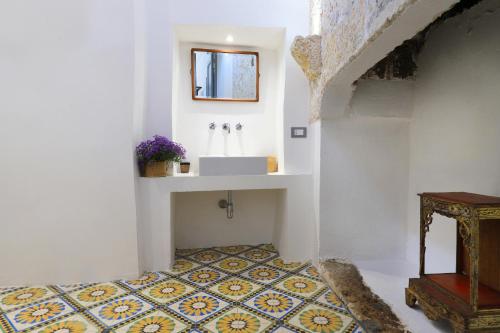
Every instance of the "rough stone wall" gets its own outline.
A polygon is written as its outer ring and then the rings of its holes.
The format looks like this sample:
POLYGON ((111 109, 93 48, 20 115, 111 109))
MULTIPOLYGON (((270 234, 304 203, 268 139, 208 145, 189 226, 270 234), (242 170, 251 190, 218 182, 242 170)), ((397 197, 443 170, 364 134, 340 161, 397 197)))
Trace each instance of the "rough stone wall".
MULTIPOLYGON (((325 89, 334 76, 340 72, 345 65, 354 59, 369 42, 390 25, 391 21, 401 13, 405 8, 418 0, 354 0, 350 1, 340 0, 322 0, 321 47, 319 51, 315 48, 306 49, 305 52, 320 52, 321 62, 320 74, 311 76, 308 72, 311 66, 299 63, 310 80, 311 86, 311 122, 320 118, 321 103, 325 89)), ((296 42, 292 47, 292 54, 297 58, 301 59, 308 58, 313 59, 318 55, 308 54, 300 56, 301 51, 303 53, 303 40, 299 40, 302 44, 296 42)))
POLYGON ((374 37, 385 28, 389 26, 393 18, 416 0, 357 0, 353 1, 335 0, 324 0, 322 7, 322 47, 323 61, 326 79, 330 78, 348 62, 374 37))
POLYGON ((397 47, 383 59, 367 71, 360 79, 381 79, 385 80, 404 79, 414 79, 417 69, 417 57, 422 48, 425 43, 428 33, 433 29, 442 24, 449 19, 461 14, 466 10, 471 8, 484 0, 462 0, 449 10, 444 13, 438 18, 417 34, 413 38, 405 40, 401 45, 397 47))
POLYGON ((291 51, 294 58, 299 65, 310 82, 313 82, 317 80, 321 74, 322 67, 321 50, 321 36, 317 35, 311 35, 313 36, 303 37, 299 36, 295 38, 294 42, 294 46, 291 51))
POLYGON ((242 55, 234 54, 233 57, 233 68, 232 75, 233 73, 232 84, 232 97, 239 99, 254 99, 256 95, 256 69, 255 58, 247 55, 242 55))

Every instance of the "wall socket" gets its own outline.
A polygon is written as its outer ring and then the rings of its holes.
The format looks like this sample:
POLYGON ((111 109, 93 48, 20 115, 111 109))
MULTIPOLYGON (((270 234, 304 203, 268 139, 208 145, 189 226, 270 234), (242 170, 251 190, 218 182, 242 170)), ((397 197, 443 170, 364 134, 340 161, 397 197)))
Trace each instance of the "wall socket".
POLYGON ((306 138, 307 136, 307 128, 305 127, 291 127, 291 137, 294 138, 306 138))

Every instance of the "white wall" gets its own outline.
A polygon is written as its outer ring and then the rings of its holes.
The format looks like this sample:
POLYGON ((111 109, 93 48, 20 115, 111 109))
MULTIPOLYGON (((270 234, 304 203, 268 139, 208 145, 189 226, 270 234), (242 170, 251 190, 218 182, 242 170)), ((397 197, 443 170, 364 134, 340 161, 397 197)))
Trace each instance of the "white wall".
POLYGON ((387 80, 370 79, 358 81, 355 92, 351 101, 350 114, 357 116, 381 117, 390 118, 403 118, 407 119, 411 118, 413 110, 414 84, 414 80, 387 80))
MULTIPOLYGON (((312 192, 312 214, 313 218, 312 231, 313 235, 312 244, 313 249, 312 250, 313 255, 312 258, 313 264, 318 265, 320 258, 320 241, 321 219, 321 189, 322 185, 321 180, 321 160, 322 152, 321 154, 322 144, 321 146, 322 138, 322 121, 321 119, 311 124, 310 134, 313 146, 313 155, 312 167, 313 167, 311 188, 312 192)), ((324 185, 328 187, 328 184, 324 185)))
POLYGON ((52 0, 42 1, 24 1, 4 2, 0 14, 0 152, 0 256, 2 264, 0 271, 0 285, 95 280, 103 280, 136 275, 138 271, 133 169, 132 120, 134 85, 133 5, 131 0, 113 0, 104 2, 96 0, 74 1, 52 0))
POLYGON ((408 187, 408 120, 399 118, 365 117, 354 116, 336 120, 323 120, 321 131, 322 136, 321 147, 320 223, 319 234, 321 258, 341 257, 350 259, 367 260, 379 258, 403 258, 405 254, 405 238, 406 202, 408 187))
MULTIPOLYGON (((174 56, 174 26, 180 24, 210 24, 245 27, 286 27, 285 50, 288 50, 293 38, 297 35, 304 35, 308 33, 308 1, 291 1, 283 0, 271 1, 261 0, 246 2, 226 0, 218 0, 207 2, 201 2, 196 0, 178 1, 151 0, 146 3, 147 27, 147 56, 148 70, 147 113, 145 119, 146 130, 145 135, 150 136, 154 134, 172 135, 171 109, 172 105, 172 84, 174 56)), ((284 55, 286 62, 286 70, 284 108, 284 158, 287 172, 311 172, 310 139, 292 140, 289 136, 289 126, 308 126, 308 85, 306 79, 288 51, 284 55)))
POLYGON ((177 86, 174 96, 174 128, 173 139, 183 144, 187 151, 187 159, 191 161, 192 171, 198 173, 198 156, 203 155, 229 155, 264 156, 277 155, 277 145, 276 128, 283 125, 278 123, 278 108, 277 91, 284 88, 278 85, 280 61, 276 51, 267 49, 246 47, 233 47, 217 45, 208 45, 188 43, 179 43, 179 56, 175 66, 177 72, 174 76, 174 81, 177 86), (262 74, 260 81, 260 100, 256 102, 229 102, 201 101, 191 100, 191 77, 189 73, 191 66, 191 48, 202 46, 210 48, 238 49, 259 51, 260 70, 262 74), (231 131, 229 135, 222 130, 222 124, 226 122, 230 123, 231 131), (216 130, 209 130, 208 126, 212 121, 217 124, 216 130), (240 132, 235 129, 236 123, 240 123, 244 126, 240 132))
POLYGON ((272 243, 278 210, 279 196, 283 196, 282 191, 278 190, 250 190, 246 191, 233 191, 234 213, 233 219, 227 219, 226 210, 218 207, 218 200, 227 199, 227 191, 199 192, 175 193, 175 248, 199 248, 217 246, 246 245, 255 245, 267 243, 272 243))
MULTIPOLYGON (((405 257, 406 235, 406 209, 408 186, 409 152, 408 153, 409 121, 412 112, 413 92, 413 81, 404 81, 360 80, 357 84, 347 113, 339 118, 321 120, 320 164, 319 241, 319 254, 321 258, 341 257, 358 260, 387 259, 401 259, 405 257)), ((323 108, 334 107, 334 99, 327 98, 323 108)))
MULTIPOLYGON (((486 0, 462 15, 449 20, 431 33, 418 60, 419 69, 416 84, 414 114, 410 130, 410 144, 411 158, 409 197, 408 236, 408 258, 416 263, 418 259, 418 200, 416 193, 427 191, 467 191, 500 196, 500 60, 500 13, 498 1, 486 0)), ((447 223, 437 218, 431 228, 427 258, 429 271, 454 270, 454 246, 455 228, 454 223, 447 223)))

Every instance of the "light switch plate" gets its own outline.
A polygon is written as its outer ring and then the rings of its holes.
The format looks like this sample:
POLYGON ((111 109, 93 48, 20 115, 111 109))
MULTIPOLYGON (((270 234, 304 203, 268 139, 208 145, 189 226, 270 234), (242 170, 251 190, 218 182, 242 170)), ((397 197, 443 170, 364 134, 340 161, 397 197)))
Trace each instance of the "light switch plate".
POLYGON ((306 138, 307 136, 307 128, 305 127, 291 127, 291 137, 294 138, 306 138))

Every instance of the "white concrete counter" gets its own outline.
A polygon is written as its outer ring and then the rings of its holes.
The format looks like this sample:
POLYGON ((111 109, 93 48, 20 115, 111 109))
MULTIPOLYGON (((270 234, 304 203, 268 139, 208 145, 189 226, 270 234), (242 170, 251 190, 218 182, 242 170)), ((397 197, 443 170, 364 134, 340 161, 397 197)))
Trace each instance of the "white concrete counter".
POLYGON ((176 174, 173 176, 158 178, 150 178, 140 177, 140 183, 153 183, 172 192, 208 191, 229 190, 274 189, 286 189, 292 183, 305 179, 310 180, 312 175, 295 175, 275 173, 266 175, 250 175, 228 176, 203 176, 195 175, 191 174, 176 174))
POLYGON ((283 258, 290 261, 311 259, 313 255, 314 219, 312 200, 311 175, 270 174, 266 175, 236 176, 201 176, 189 174, 177 174, 173 176, 161 178, 138 178, 138 228, 139 262, 141 271, 155 271, 169 269, 173 263, 175 251, 175 244, 173 226, 175 192, 184 192, 234 190, 279 189, 284 191, 280 205, 280 216, 276 221, 274 243, 283 258))

